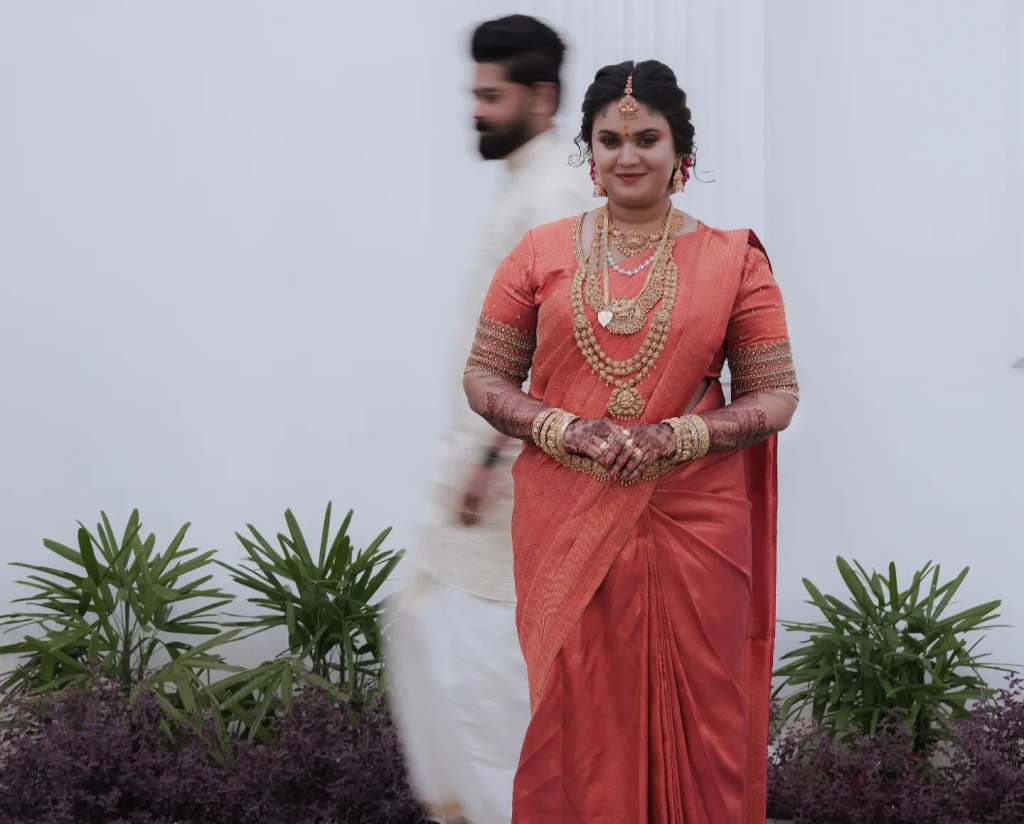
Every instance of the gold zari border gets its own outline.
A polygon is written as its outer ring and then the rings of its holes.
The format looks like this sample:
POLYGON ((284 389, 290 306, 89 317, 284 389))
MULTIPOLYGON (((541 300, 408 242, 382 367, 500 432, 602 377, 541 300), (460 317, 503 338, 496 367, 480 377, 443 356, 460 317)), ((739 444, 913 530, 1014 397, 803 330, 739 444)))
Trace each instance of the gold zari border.
POLYGON ((532 359, 536 346, 536 334, 493 319, 485 315, 480 315, 471 352, 464 371, 481 370, 521 386, 527 378, 532 364, 532 359))
POLYGON ((734 398, 758 392, 780 392, 799 396, 799 386, 793 362, 791 343, 788 338, 774 342, 729 350, 727 354, 732 381, 732 393, 734 398))

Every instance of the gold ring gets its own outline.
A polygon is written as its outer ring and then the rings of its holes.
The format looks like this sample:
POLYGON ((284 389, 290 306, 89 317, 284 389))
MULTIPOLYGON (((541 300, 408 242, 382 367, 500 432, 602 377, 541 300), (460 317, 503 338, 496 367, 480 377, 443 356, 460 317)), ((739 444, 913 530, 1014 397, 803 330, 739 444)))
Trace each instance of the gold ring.
POLYGON ((608 450, 610 446, 608 442, 606 441, 602 441, 601 446, 600 444, 599 450, 602 454, 603 453, 608 450))
POLYGON ((634 448, 635 444, 631 436, 626 441, 624 445, 625 446, 630 448, 634 448))

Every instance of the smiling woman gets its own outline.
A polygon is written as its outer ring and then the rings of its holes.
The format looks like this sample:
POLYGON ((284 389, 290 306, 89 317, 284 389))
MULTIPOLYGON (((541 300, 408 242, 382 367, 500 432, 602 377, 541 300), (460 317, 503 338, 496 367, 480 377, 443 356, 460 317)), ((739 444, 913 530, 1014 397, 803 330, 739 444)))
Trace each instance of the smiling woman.
POLYGON ((533 712, 515 781, 514 824, 580 824, 605 820, 623 824, 749 824, 765 820, 767 719, 774 616, 775 433, 789 426, 798 398, 782 300, 763 247, 750 230, 719 231, 673 208, 669 196, 684 187, 694 154, 694 131, 686 98, 670 68, 656 61, 611 65, 599 71, 584 101, 579 161, 591 161, 596 192, 608 196, 606 208, 533 229, 499 268, 487 296, 464 383, 471 406, 498 430, 527 444, 514 469, 516 505, 513 520, 518 630, 527 663, 533 712), (727 405, 719 378, 728 358, 734 395, 727 405), (530 372, 529 395, 519 388, 530 372))

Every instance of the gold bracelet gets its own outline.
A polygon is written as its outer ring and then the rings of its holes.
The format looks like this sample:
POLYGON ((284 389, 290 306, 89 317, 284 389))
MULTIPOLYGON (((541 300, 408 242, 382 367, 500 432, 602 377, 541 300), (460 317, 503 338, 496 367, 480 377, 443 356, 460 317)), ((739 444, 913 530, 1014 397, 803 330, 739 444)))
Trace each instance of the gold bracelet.
POLYGON ((690 445, 692 442, 690 429, 680 417, 666 419, 663 423, 668 425, 672 428, 675 438, 676 450, 673 456, 669 459, 672 463, 677 464, 685 462, 690 452, 690 445))
POLYGON ((549 420, 546 424, 544 434, 542 437, 544 450, 550 457, 558 458, 557 445, 557 432, 561 422, 566 414, 559 409, 549 420))
POLYGON ((705 457, 710 450, 711 443, 710 432, 706 421, 699 415, 690 415, 692 422, 697 431, 697 444, 693 459, 697 459, 705 457))
POLYGON ((540 443, 542 450, 550 456, 554 456, 554 435, 557 429, 557 425, 564 413, 560 410, 556 409, 554 413, 546 419, 542 427, 540 443))
POLYGON ((550 417, 560 410, 551 406, 541 411, 535 418, 532 427, 532 437, 533 441, 536 445, 541 446, 542 442, 541 438, 544 425, 550 417))
POLYGON ((565 435, 570 425, 578 419, 575 415, 566 412, 562 414, 562 419, 558 425, 554 443, 557 455, 560 459, 568 458, 568 454, 565 445, 565 435))
POLYGON ((704 457, 708 453, 710 446, 710 434, 706 423, 700 415, 688 414, 681 417, 667 419, 661 422, 669 425, 674 431, 676 443, 676 451, 671 460, 675 464, 684 463, 704 457))

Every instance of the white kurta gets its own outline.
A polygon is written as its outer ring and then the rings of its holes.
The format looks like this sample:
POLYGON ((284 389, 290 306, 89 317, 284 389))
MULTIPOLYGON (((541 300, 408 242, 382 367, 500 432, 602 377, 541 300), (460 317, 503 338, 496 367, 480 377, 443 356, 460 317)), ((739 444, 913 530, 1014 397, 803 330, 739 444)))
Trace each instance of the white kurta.
POLYGON ((507 160, 507 175, 484 228, 457 313, 457 362, 452 362, 448 388, 450 411, 432 490, 421 516, 419 539, 407 556, 410 580, 394 600, 388 622, 388 665, 393 707, 417 797, 441 821, 467 820, 473 824, 510 824, 512 783, 530 714, 527 676, 515 628, 515 598, 510 527, 513 503, 511 468, 515 455, 510 449, 496 468, 476 525, 465 528, 458 518, 465 486, 495 432, 470 409, 462 389, 462 374, 482 304, 495 270, 530 228, 592 208, 591 185, 586 171, 568 165, 573 145, 548 131, 520 148, 507 160))

